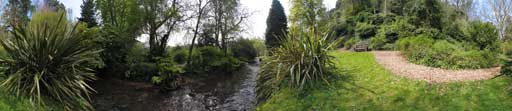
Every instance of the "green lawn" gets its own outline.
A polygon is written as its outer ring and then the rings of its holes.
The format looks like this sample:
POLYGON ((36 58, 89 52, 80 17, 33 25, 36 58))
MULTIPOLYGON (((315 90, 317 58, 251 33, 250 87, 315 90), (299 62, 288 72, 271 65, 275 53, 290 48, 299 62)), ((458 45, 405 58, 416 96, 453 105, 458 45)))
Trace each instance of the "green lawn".
POLYGON ((493 111, 508 110, 512 109, 512 95, 507 90, 511 79, 507 77, 500 77, 490 80, 471 82, 464 82, 444 84, 435 84, 429 85, 428 83, 408 79, 396 76, 391 73, 378 64, 371 53, 333 52, 336 58, 336 64, 338 69, 345 70, 340 74, 344 76, 349 76, 350 80, 336 80, 331 83, 334 88, 318 88, 311 91, 306 96, 295 96, 292 90, 286 88, 280 91, 266 103, 258 107, 257 110, 265 111, 286 110, 294 111, 311 110, 325 111, 340 110, 404 110, 408 111, 427 110, 476 110, 493 111))
MULTIPOLYGON (((28 98, 18 97, 14 95, 6 94, 4 91, 0 90, 0 111, 32 111, 36 110, 32 105, 29 99, 28 98)), ((50 104, 47 108, 47 110, 51 110, 53 111, 57 110, 59 111, 63 109, 58 109, 61 107, 56 107, 56 105, 50 102, 50 104)), ((2 75, 0 73, 0 84, 3 79, 2 75)))
MULTIPOLYGON (((28 99, 17 97, 13 95, 6 94, 4 91, 0 90, 0 111, 29 111, 33 110, 31 107, 30 101, 28 99)), ((4 78, 2 74, 0 72, 0 82, 3 81, 4 78)))

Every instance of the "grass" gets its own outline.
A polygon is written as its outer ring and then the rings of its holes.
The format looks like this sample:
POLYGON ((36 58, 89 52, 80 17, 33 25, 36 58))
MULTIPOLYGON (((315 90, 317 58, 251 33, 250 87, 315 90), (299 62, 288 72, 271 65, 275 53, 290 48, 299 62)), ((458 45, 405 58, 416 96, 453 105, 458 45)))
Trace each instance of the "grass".
MULTIPOLYGON (((28 98, 18 97, 14 95, 7 94, 3 89, 0 89, 0 111, 33 111, 35 110, 30 101, 28 98)), ((1 46, 0 48, 0 56, 5 56, 5 52, 3 48, 1 46)), ((1 72, 0 74, 0 83, 2 83, 5 78, 3 74, 1 72)), ((51 106, 46 110, 52 110, 50 109, 56 110, 56 107, 52 106, 51 106)))
POLYGON ((425 82, 411 80, 396 76, 375 62, 373 55, 369 53, 337 52, 331 53, 337 58, 336 65, 341 71, 340 75, 347 76, 351 79, 345 80, 333 80, 331 88, 327 88, 321 85, 316 89, 312 90, 307 95, 295 96, 290 88, 285 88, 279 91, 264 104, 258 107, 257 110, 266 111, 283 111, 288 110, 292 111, 299 110, 316 110, 321 111, 344 110, 403 110, 407 111, 438 110, 505 110, 512 109, 512 96, 507 90, 511 79, 504 76, 489 80, 470 82, 464 82, 440 84, 429 84, 425 82))

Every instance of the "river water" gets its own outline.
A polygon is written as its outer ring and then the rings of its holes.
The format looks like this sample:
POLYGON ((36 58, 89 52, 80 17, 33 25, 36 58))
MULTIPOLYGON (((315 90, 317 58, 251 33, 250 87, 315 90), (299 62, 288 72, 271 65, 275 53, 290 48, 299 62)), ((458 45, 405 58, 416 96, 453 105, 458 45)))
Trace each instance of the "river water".
POLYGON ((255 100, 255 94, 256 78, 259 68, 259 64, 247 64, 245 67, 233 74, 217 74, 205 80, 191 84, 185 85, 181 88, 177 90, 163 93, 159 91, 158 87, 145 83, 139 83, 116 79, 100 80, 93 85, 98 93, 92 96, 92 102, 97 111, 249 111, 254 110, 255 100))

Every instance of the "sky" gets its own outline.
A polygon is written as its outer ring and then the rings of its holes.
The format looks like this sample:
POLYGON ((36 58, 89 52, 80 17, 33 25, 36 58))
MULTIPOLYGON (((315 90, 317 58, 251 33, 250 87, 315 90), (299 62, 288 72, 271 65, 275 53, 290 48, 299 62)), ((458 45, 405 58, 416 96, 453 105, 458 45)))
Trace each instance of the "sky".
MULTIPOLYGON (((248 11, 252 13, 252 14, 247 23, 247 31, 244 35, 244 38, 263 38, 266 28, 266 20, 272 1, 273 0, 240 0, 242 7, 246 8, 248 11)), ((61 2, 65 5, 65 7, 72 10, 72 15, 76 18, 80 17, 80 7, 83 1, 79 0, 58 0, 61 2)), ((182 37, 177 36, 179 37, 170 38, 169 45, 171 45, 182 44, 187 41, 182 37)), ((324 4, 327 9, 330 9, 335 7, 336 0, 324 0, 324 4)), ((287 16, 289 12, 288 8, 290 7, 290 0, 280 0, 281 3, 285 9, 287 16)), ((140 38, 137 40, 144 42, 146 41, 145 38, 140 38)))

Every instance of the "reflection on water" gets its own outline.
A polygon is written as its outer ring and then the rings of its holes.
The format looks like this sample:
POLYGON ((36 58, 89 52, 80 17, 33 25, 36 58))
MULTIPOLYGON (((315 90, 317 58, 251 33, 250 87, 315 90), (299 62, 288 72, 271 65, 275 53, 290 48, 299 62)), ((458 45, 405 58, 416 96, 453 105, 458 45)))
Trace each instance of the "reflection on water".
POLYGON ((233 74, 217 74, 203 81, 192 84, 186 85, 182 88, 175 91, 164 93, 159 92, 157 87, 144 83, 139 83, 113 79, 97 81, 95 87, 99 93, 92 97, 93 103, 95 107, 98 111, 248 111, 252 109, 255 104, 255 94, 256 78, 259 68, 258 64, 249 64, 241 70, 233 74))

